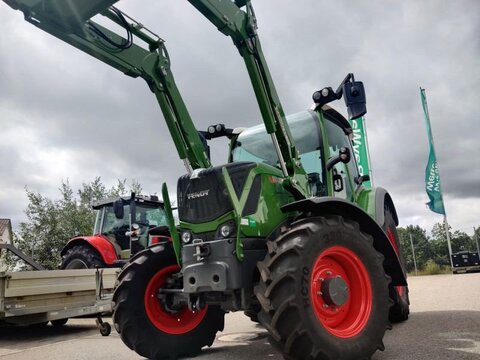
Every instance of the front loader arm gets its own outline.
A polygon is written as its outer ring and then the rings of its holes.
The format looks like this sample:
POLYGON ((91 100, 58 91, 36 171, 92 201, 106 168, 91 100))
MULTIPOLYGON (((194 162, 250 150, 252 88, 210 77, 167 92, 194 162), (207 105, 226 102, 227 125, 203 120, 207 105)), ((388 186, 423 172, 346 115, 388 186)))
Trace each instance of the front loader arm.
POLYGON ((170 67, 170 60, 163 40, 112 6, 117 0, 95 0, 83 1, 67 0, 63 1, 49 0, 2 0, 11 7, 23 11, 26 20, 39 28, 132 77, 142 77, 147 83, 156 96, 180 158, 184 161, 188 172, 198 168, 207 168, 211 165, 200 138, 174 80, 170 67), (124 28, 127 34, 126 38, 93 21, 92 17, 98 14, 104 15, 112 21, 124 28), (145 44, 145 48, 136 44, 133 40, 140 40, 145 44))
POLYGON ((290 190, 297 199, 310 197, 310 190, 307 177, 301 163, 290 132, 280 100, 263 54, 259 38, 257 34, 257 27, 255 15, 250 0, 187 0, 197 9, 224 34, 232 38, 245 62, 255 93, 266 129, 272 138, 284 176, 287 177, 285 187, 290 190), (240 8, 245 7, 245 11, 240 8))

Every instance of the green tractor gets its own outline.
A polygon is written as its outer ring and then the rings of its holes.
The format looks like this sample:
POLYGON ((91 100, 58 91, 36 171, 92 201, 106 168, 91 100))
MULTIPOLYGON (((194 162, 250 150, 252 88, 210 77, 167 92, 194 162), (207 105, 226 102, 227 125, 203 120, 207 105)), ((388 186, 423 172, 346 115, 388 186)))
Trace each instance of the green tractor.
POLYGON ((137 253, 120 272, 113 300, 115 328, 126 345, 141 355, 153 359, 169 359, 195 355, 205 346, 211 346, 217 333, 223 329, 225 312, 243 311, 266 328, 272 345, 288 359, 366 359, 379 349, 384 350, 382 339, 391 322, 406 320, 408 316, 408 289, 396 228, 398 220, 393 202, 387 191, 381 188, 366 189, 362 184, 369 176, 360 176, 352 151, 352 130, 348 121, 328 104, 343 97, 352 120, 366 113, 364 85, 349 74, 335 91, 329 87, 314 92, 312 109, 286 117, 283 110, 261 49, 254 10, 250 0, 190 0, 188 1, 223 33, 230 37, 245 62, 263 119, 263 125, 247 129, 231 129, 222 124, 211 125, 206 131, 197 131, 177 88, 171 70, 171 63, 163 40, 113 6, 118 0, 96 0, 75 3, 50 0, 3 0, 13 8, 23 11, 27 21, 130 76, 143 78, 157 99, 180 158, 184 161, 187 174, 179 178, 177 187, 179 226, 174 223, 167 189, 164 183, 162 194, 172 239, 137 253), (220 166, 212 166, 208 154, 208 140, 226 136, 230 141, 229 162, 220 166), (116 25, 124 28, 126 35, 122 36, 91 19, 96 14, 104 15, 116 25))

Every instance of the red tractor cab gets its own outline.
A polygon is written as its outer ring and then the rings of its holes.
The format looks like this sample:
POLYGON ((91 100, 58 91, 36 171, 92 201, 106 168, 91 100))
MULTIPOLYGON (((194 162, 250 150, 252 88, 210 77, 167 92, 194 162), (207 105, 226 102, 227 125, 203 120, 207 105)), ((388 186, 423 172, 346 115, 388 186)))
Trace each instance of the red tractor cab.
POLYGON ((143 196, 133 194, 129 197, 122 197, 104 200, 96 203, 92 206, 96 213, 96 218, 93 236, 78 236, 71 239, 61 251, 62 260, 61 269, 80 269, 100 267, 122 267, 132 255, 154 244, 170 240, 163 202, 156 196, 143 196))

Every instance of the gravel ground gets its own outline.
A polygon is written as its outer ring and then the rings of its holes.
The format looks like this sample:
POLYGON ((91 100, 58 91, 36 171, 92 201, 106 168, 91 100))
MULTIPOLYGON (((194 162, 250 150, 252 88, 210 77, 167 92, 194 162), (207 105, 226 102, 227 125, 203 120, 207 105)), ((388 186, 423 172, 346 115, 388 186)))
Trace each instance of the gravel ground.
POLYGON ((411 312, 439 311, 480 311, 480 273, 471 273, 469 274, 447 275, 424 276, 412 277, 408 279, 410 284, 411 292, 410 296, 411 300, 411 312))
MULTIPOLYGON (((386 350, 375 354, 372 360, 422 360, 426 359, 447 360, 480 360, 480 273, 472 274, 425 276, 409 278, 412 316, 407 322, 394 326, 392 331, 387 332, 385 339, 386 350)), ((140 357, 126 347, 114 331, 108 338, 100 336, 94 325, 94 319, 71 319, 62 329, 55 329, 50 326, 40 329, 23 328, 19 329, 5 328, 0 330, 0 360, 42 359, 55 360, 73 359, 77 360, 90 359, 113 359, 117 360, 140 359, 140 357)), ((251 322, 241 313, 227 314, 225 331, 219 333, 213 347, 205 350, 196 359, 283 359, 268 343, 265 329, 251 322)))

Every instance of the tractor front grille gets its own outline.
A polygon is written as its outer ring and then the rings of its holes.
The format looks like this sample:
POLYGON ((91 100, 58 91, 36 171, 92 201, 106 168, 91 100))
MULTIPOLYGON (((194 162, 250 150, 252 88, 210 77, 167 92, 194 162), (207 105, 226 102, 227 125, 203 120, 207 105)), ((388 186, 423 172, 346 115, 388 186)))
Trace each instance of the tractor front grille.
MULTIPOLYGON (((182 176, 178 181, 177 190, 179 219, 184 222, 197 224, 211 221, 234 209, 233 208, 228 193, 223 180, 222 169, 225 166, 231 178, 238 198, 240 195, 245 181, 250 170, 257 165, 252 162, 238 162, 203 170, 196 178, 192 178, 188 175, 182 176)), ((256 212, 261 183, 260 176, 257 176, 252 187, 243 215, 256 212)))

